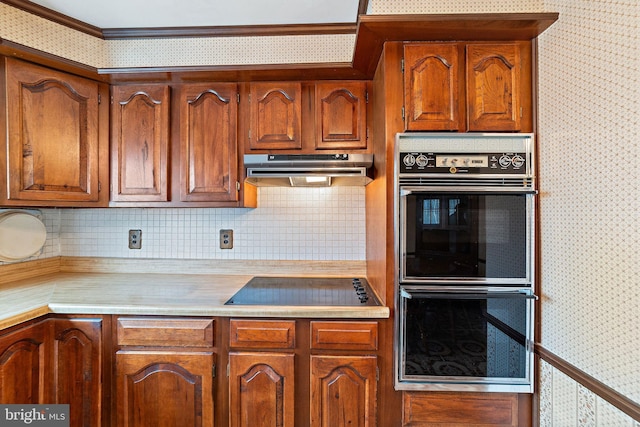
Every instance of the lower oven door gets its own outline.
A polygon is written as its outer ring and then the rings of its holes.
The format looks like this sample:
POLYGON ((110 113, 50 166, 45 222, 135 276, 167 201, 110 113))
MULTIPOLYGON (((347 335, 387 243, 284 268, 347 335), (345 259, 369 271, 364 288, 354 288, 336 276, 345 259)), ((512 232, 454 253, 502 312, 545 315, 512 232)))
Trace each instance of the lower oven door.
POLYGON ((487 391, 533 393, 533 302, 536 297, 529 289, 455 291, 429 290, 422 287, 401 286, 398 318, 399 324, 396 363, 397 368, 396 389, 403 390, 487 391))

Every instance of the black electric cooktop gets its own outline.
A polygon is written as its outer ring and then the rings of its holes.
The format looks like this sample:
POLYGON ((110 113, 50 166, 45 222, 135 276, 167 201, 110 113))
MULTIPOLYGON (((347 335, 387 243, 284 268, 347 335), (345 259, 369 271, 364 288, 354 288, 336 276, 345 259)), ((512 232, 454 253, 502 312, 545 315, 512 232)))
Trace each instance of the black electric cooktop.
POLYGON ((227 305, 264 305, 317 306, 380 306, 379 301, 364 278, 341 278, 277 277, 254 277, 224 304, 227 305))

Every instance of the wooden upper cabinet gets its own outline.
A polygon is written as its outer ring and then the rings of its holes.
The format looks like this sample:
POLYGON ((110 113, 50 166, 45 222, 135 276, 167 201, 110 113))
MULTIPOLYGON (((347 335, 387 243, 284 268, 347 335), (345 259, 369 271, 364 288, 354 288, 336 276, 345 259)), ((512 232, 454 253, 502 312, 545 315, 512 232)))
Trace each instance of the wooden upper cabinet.
POLYGON ((520 131, 520 75, 521 71, 519 47, 515 44, 471 44, 466 47, 466 81, 468 104, 468 125, 470 131, 496 130, 509 131, 520 131))
POLYGON ((457 44, 450 43, 446 44, 417 44, 405 45, 404 52, 405 121, 407 130, 444 130, 459 131, 464 129, 464 99, 460 98, 460 65, 460 57, 457 44))
POLYGON ((112 86, 111 119, 111 201, 168 201, 168 167, 170 91, 168 86, 148 86, 112 86))
POLYGON ((366 117, 367 89, 366 82, 330 82, 328 83, 317 83, 315 87, 316 107, 316 149, 367 149, 367 122, 366 117))
POLYGON ((405 129, 411 131, 487 131, 532 132, 531 42, 469 43, 423 43, 405 44, 404 52, 405 129))
POLYGON ((179 110, 180 182, 180 202, 205 202, 238 201, 238 186, 237 135, 238 89, 236 83, 219 83, 217 84, 192 84, 181 86, 177 92, 177 101, 179 110))
POLYGON ((0 165, 8 170, 0 180, 3 203, 11 205, 91 206, 107 205, 108 200, 107 187, 100 193, 100 184, 107 185, 108 167, 108 89, 106 85, 90 80, 10 58, 5 58, 5 70, 6 98, 2 100, 6 107, 7 146, 0 158, 0 165), (8 178, 8 185, 1 182, 8 178), (106 100, 100 105, 102 96, 106 100))
POLYGON ((289 149, 302 149, 301 122, 301 106, 302 90, 301 83, 279 82, 270 82, 266 83, 250 83, 250 105, 251 127, 249 141, 249 147, 254 150, 289 149))

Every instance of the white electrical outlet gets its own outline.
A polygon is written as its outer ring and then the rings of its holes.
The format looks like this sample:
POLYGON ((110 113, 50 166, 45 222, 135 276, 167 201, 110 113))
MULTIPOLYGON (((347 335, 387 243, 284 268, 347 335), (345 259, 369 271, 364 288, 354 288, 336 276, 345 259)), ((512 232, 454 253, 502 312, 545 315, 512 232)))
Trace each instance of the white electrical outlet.
POLYGON ((129 230, 129 249, 141 249, 142 240, 141 235, 141 230, 129 230))
POLYGON ((233 230, 229 229, 223 229, 221 230, 220 231, 220 249, 232 249, 233 247, 233 230))

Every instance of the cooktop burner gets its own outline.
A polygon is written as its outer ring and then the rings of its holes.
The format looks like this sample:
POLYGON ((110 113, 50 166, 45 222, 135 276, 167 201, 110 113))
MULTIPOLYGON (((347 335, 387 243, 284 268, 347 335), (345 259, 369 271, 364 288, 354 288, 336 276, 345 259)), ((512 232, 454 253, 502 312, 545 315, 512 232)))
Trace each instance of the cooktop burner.
POLYGON ((224 304, 227 305, 254 305, 329 306, 380 306, 379 302, 365 278, 331 278, 287 277, 254 277, 224 304))

